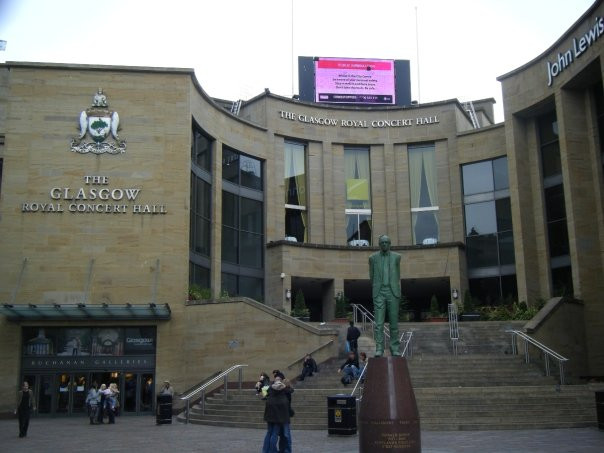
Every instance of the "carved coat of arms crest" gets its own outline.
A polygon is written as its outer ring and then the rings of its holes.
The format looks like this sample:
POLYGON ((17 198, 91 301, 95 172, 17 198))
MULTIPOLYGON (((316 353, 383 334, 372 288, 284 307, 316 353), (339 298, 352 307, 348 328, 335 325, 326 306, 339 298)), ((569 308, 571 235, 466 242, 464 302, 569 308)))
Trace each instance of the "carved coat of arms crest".
POLYGON ((71 150, 78 153, 109 154, 117 154, 124 153, 126 149, 126 141, 121 139, 118 135, 119 125, 119 116, 117 112, 109 110, 106 96, 100 87, 98 91, 94 96, 92 106, 80 113, 79 120, 80 132, 78 137, 72 139, 71 146, 71 150), (93 142, 85 142, 84 139, 88 133, 93 142), (110 134, 114 141, 107 141, 110 134))

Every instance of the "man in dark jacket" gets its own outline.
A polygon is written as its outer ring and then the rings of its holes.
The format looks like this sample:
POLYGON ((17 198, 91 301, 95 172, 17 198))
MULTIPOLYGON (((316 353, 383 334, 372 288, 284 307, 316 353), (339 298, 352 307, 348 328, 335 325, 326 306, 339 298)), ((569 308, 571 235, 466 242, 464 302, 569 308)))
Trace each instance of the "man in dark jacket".
POLYGON ((30 412, 33 408, 34 412, 36 409, 33 393, 29 387, 28 382, 23 382, 22 389, 17 394, 17 399, 15 412, 18 416, 19 420, 19 437, 26 437, 30 418, 30 412))
POLYGON ((310 354, 307 354, 304 360, 302 372, 299 378, 300 382, 304 380, 306 376, 310 376, 309 377, 313 375, 313 373, 318 372, 318 368, 316 362, 311 356, 310 354))
POLYGON ((287 395, 291 391, 282 381, 280 377, 277 377, 269 389, 264 412, 264 419, 267 423, 267 430, 263 445, 262 453, 291 453, 292 449, 290 426, 290 402, 287 395), (278 444, 280 434, 284 437, 285 442, 281 449, 278 444))
POLYGON ((343 373, 342 382, 345 385, 351 381, 358 375, 359 369, 359 364, 358 359, 355 352, 351 351, 348 355, 346 362, 338 369, 338 373, 343 373))
POLYGON ((357 352, 358 348, 357 340, 361 336, 361 332, 358 328, 354 326, 354 322, 350 321, 349 323, 350 325, 347 331, 347 337, 346 339, 349 344, 350 350, 351 351, 357 352))

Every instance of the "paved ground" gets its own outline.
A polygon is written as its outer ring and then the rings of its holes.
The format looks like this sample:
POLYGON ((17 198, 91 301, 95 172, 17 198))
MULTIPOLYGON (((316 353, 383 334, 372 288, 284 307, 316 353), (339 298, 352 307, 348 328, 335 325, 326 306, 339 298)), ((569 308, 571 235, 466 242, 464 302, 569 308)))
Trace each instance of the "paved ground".
MULTIPOLYGON (((117 452, 134 451, 138 453, 167 452, 207 452, 246 453, 260 452, 264 434, 263 430, 212 427, 177 423, 156 426, 154 417, 119 417, 115 425, 88 425, 85 418, 40 418, 32 419, 28 436, 23 439, 18 438, 18 420, 0 420, 0 451, 13 452, 117 452)), ((532 452, 562 453, 579 452, 604 453, 604 431, 599 431, 595 428, 517 431, 455 432, 422 432, 423 453, 461 453, 532 452)), ((292 431, 294 452, 333 453, 353 453, 358 451, 358 437, 329 437, 325 431, 292 431)))

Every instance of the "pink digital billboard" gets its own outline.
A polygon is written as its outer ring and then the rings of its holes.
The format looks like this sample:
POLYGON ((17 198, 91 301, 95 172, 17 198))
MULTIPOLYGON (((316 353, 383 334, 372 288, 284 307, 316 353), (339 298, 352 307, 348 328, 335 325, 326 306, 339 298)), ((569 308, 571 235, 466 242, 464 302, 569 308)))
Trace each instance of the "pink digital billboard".
POLYGON ((317 58, 315 62, 315 102, 365 104, 395 104, 395 73, 393 60, 359 59, 329 58, 317 58))

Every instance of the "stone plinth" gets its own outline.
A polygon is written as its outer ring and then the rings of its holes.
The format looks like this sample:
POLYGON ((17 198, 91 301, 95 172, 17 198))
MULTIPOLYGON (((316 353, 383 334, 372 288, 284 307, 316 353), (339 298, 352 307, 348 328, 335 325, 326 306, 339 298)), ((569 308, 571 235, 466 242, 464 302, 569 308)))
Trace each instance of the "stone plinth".
POLYGON ((365 384, 360 408, 359 421, 359 449, 360 453, 395 452, 421 452, 421 443, 419 415, 407 365, 406 359, 401 357, 381 357, 369 359, 365 384))

